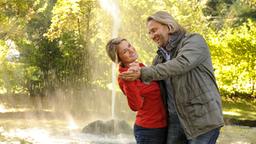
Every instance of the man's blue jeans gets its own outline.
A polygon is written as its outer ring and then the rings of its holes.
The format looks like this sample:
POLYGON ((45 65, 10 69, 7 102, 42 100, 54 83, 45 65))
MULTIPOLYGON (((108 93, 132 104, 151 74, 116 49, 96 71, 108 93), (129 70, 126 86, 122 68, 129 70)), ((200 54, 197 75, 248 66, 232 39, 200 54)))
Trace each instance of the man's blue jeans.
POLYGON ((137 144, 166 144, 166 140, 167 128, 144 128, 140 126, 136 125, 134 125, 134 133, 137 144))
POLYGON ((167 144, 185 144, 187 143, 187 139, 185 135, 184 131, 179 121, 178 117, 176 113, 171 113, 169 114, 168 123, 168 129, 167 140, 167 144))
POLYGON ((220 131, 220 128, 215 128, 217 129, 214 129, 206 133, 199 136, 194 139, 188 141, 188 144, 215 144, 219 135, 220 131))
POLYGON ((185 135, 184 131, 179 121, 177 114, 170 114, 169 117, 167 141, 167 144, 215 144, 218 137, 219 136, 220 128, 217 128, 210 131, 197 137, 196 138, 191 140, 187 140, 186 136, 185 135))

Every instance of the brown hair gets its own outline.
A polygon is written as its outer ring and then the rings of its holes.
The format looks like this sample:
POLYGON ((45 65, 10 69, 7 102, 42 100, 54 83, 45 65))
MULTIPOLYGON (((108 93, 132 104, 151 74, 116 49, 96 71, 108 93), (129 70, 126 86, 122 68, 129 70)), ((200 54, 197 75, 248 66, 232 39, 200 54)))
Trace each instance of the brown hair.
POLYGON ((117 54, 117 49, 119 44, 123 41, 127 41, 126 39, 122 38, 117 37, 119 38, 114 38, 108 41, 107 45, 106 46, 106 51, 110 59, 115 63, 119 63, 120 61, 120 60, 117 54))
POLYGON ((179 24, 170 14, 164 11, 159 11, 155 13, 147 18, 147 23, 152 20, 153 20, 160 23, 168 26, 170 30, 170 34, 172 34, 176 32, 185 32, 185 29, 181 26, 179 24))

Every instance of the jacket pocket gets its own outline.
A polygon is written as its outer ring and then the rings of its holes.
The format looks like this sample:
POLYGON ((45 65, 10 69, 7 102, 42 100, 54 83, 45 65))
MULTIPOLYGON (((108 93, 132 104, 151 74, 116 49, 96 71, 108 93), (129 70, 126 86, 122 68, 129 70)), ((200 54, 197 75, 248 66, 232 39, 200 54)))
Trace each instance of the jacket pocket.
MULTIPOLYGON (((200 117, 204 115, 209 111, 209 107, 208 106, 214 99, 207 96, 208 95, 201 95, 199 96, 198 96, 194 98, 187 102, 186 106, 185 104, 185 109, 190 118, 194 119, 200 117)), ((206 94, 208 92, 204 93, 206 94)))
POLYGON ((186 117, 188 121, 190 126, 192 126, 192 129, 195 130, 200 129, 204 129, 211 126, 216 125, 220 123, 220 118, 221 114, 220 109, 217 104, 216 100, 214 98, 210 98, 205 95, 201 95, 203 96, 196 97, 189 102, 190 103, 185 106, 186 116, 188 117, 186 117))

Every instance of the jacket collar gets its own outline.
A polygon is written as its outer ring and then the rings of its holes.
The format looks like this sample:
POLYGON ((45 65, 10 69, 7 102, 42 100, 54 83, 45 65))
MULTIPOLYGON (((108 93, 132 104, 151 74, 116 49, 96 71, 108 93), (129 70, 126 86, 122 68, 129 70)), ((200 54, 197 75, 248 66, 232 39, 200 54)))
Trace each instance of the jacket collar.
POLYGON ((169 53, 173 52, 177 47, 177 46, 182 38, 184 37, 186 32, 184 31, 179 31, 181 32, 177 32, 173 34, 170 36, 168 41, 169 41, 166 47, 167 48, 163 48, 159 47, 157 51, 157 55, 153 61, 153 65, 155 65, 159 63, 162 63, 166 61, 165 56, 161 49, 164 49, 169 53))
POLYGON ((180 32, 176 32, 172 34, 169 38, 167 46, 165 48, 166 51, 170 52, 175 49, 176 49, 176 48, 180 41, 183 37, 185 34, 185 32, 183 31, 178 31, 180 32))

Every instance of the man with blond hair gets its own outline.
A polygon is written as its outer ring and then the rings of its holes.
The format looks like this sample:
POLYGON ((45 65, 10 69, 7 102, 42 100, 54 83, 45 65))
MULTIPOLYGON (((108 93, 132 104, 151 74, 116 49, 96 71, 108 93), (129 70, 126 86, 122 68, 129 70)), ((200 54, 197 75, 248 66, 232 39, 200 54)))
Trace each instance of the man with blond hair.
POLYGON ((184 28, 179 25, 171 15, 163 11, 158 11, 147 18, 147 26, 150 38, 158 45, 157 55, 153 61, 153 66, 139 68, 136 64, 130 64, 130 67, 128 71, 119 75, 125 80, 132 81, 140 78, 143 82, 149 82, 155 80, 160 80, 165 87, 164 92, 166 92, 166 100, 168 112, 168 129, 167 144, 215 144, 219 135, 220 129, 224 124, 222 112, 221 100, 219 91, 214 74, 209 49, 204 39, 201 35, 194 33, 188 33, 184 28))

